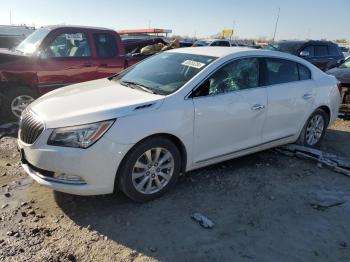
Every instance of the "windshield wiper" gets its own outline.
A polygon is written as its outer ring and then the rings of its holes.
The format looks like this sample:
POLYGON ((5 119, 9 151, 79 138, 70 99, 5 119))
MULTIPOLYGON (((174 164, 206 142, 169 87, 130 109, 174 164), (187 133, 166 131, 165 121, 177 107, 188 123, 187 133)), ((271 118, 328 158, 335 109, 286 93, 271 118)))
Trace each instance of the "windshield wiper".
POLYGON ((150 88, 146 86, 135 82, 129 81, 119 81, 122 85, 127 86, 134 89, 137 88, 146 92, 153 94, 157 94, 157 92, 156 92, 152 89, 150 89, 150 88))

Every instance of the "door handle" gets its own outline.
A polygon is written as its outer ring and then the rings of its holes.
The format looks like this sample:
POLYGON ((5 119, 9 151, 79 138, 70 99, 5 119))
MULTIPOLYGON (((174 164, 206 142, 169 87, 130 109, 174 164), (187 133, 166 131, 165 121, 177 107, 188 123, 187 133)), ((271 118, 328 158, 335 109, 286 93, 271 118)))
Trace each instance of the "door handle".
POLYGON ((265 108, 265 106, 263 105, 257 104, 251 107, 251 109, 255 111, 259 111, 265 108))
POLYGON ((308 94, 305 94, 301 97, 305 100, 308 100, 312 98, 313 97, 312 94, 306 93, 308 94))

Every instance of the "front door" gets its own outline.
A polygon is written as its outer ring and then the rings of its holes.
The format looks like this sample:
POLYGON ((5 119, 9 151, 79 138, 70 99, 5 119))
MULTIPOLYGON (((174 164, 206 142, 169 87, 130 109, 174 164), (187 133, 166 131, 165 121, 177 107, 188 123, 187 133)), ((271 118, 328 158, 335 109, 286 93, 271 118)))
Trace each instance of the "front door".
POLYGON ((261 134, 266 114, 267 98, 266 89, 259 85, 259 58, 242 58, 229 63, 221 68, 210 76, 193 94, 193 101, 195 110, 194 129, 194 162, 198 163, 222 156, 255 146, 261 143, 261 134))
POLYGON ((91 58, 92 55, 91 46, 88 35, 83 32, 73 32, 69 31, 65 32, 60 31, 54 36, 52 40, 48 45, 41 53, 37 61, 38 73, 39 90, 41 94, 66 85, 87 81, 95 79, 94 72, 96 69, 92 63, 91 58))

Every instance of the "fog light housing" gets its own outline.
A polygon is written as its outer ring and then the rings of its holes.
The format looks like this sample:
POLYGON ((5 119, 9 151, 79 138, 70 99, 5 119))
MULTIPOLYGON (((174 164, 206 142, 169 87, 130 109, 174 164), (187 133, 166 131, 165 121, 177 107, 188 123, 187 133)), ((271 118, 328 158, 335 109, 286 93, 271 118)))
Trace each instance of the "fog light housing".
POLYGON ((61 173, 54 173, 53 177, 58 180, 60 180, 64 183, 79 184, 86 184, 86 183, 80 176, 71 174, 61 173))

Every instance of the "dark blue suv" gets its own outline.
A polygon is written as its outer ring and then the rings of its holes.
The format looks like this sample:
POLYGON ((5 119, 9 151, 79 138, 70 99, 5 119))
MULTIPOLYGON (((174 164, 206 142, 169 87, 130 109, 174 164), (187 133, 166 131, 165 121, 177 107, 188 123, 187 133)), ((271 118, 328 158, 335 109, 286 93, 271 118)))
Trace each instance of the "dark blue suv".
POLYGON ((332 42, 328 41, 316 41, 312 40, 308 41, 293 41, 285 40, 281 41, 273 42, 265 47, 264 49, 272 50, 289 53, 303 58, 310 62, 319 68, 324 71, 335 67, 339 65, 344 62, 345 58, 338 45, 332 42))

